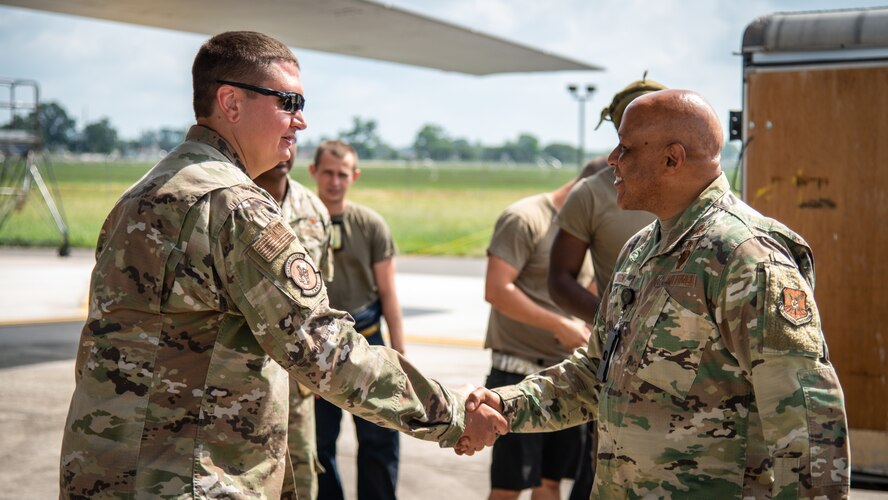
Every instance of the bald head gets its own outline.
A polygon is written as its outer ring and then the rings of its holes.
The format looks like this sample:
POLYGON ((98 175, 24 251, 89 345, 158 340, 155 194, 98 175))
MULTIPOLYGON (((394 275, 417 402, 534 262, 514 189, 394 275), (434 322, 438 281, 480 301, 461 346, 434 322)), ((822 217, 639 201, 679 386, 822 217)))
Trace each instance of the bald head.
POLYGON ((686 90, 663 90, 646 94, 635 99, 626 109, 619 129, 620 143, 607 159, 615 168, 618 204, 621 208, 647 210, 664 220, 682 212, 721 173, 720 156, 724 141, 717 115, 707 101, 697 93, 686 90))
POLYGON ((642 117, 640 124, 655 137, 667 143, 677 143, 683 146, 688 161, 698 164, 707 164, 718 167, 720 159, 720 154, 724 145, 724 140, 719 120, 712 106, 698 93, 687 90, 673 89, 649 93, 634 100, 627 108, 627 114, 633 110, 642 117))

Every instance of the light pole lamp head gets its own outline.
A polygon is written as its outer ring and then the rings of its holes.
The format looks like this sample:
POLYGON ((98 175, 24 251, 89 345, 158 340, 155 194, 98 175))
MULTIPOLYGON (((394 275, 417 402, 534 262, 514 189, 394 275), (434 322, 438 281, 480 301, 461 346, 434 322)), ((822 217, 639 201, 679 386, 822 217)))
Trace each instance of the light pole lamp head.
POLYGON ((578 86, 579 85, 573 84, 568 84, 567 86, 567 90, 572 94, 576 95, 577 94, 578 86))
POLYGON ((596 86, 592 84, 587 84, 586 89, 587 94, 591 94, 596 90, 596 86))

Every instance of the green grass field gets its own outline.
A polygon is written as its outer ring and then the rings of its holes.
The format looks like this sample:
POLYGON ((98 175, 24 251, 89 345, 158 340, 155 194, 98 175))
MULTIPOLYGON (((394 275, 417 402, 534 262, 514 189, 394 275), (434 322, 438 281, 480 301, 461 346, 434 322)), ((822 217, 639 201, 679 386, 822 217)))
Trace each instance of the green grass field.
MULTIPOLYGON (((442 164, 433 167, 382 165, 364 165, 362 177, 349 194, 350 199, 368 206, 382 214, 389 223, 400 252, 404 254, 467 256, 483 256, 497 217, 506 206, 522 197, 556 188, 575 176, 574 169, 545 170, 530 166, 511 167, 478 165, 442 164)), ((94 248, 104 218, 123 191, 142 176, 152 166, 147 163, 75 163, 53 162, 52 166, 69 228, 70 245, 74 247, 94 248)), ((0 229, 0 246, 60 246, 61 238, 38 191, 33 187, 25 204, 9 217, 0 229)), ((306 186, 314 187, 308 174, 305 160, 300 160, 291 175, 306 186)), ((727 177, 734 181, 732 168, 727 177)))
MULTIPOLYGON (((446 165, 423 167, 375 165, 363 167, 363 176, 350 192, 350 199, 371 207, 383 215, 389 224, 401 254, 483 256, 497 216, 510 203, 524 196, 550 190, 568 181, 575 173, 574 169, 544 170, 533 167, 498 167, 446 165)), ((54 162, 52 166, 69 228, 70 243, 74 247, 94 248, 104 218, 122 192, 145 173, 152 165, 145 163, 68 163, 54 162)), ((0 229, 0 246, 58 246, 62 241, 36 188, 32 190, 21 211, 14 212, 0 229)), ((304 160, 297 163, 292 176, 301 182, 313 187, 304 160)))

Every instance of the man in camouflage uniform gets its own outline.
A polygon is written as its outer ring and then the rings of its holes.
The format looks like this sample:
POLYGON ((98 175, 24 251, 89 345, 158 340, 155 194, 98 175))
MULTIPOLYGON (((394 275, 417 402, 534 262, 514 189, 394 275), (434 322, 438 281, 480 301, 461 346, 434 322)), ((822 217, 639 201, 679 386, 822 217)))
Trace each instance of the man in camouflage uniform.
POLYGON ((107 217, 100 234, 90 288, 90 309, 76 358, 76 384, 65 427, 60 460, 60 497, 65 498, 156 498, 161 497, 278 498, 285 472, 289 375, 293 376, 313 391, 364 418, 446 446, 455 444, 465 429, 470 451, 491 443, 497 431, 505 431, 505 421, 465 414, 463 398, 424 376, 393 350, 368 346, 344 313, 329 309, 320 273, 271 198, 250 180, 289 157, 297 130, 306 128, 298 62, 288 48, 276 40, 255 32, 227 32, 212 38, 199 49, 193 68, 196 123, 182 143, 124 194, 107 217))
POLYGON ((798 235, 776 221, 760 215, 733 195, 718 163, 724 137, 713 109, 698 95, 690 91, 665 90, 640 97, 627 107, 620 129, 620 143, 608 157, 616 173, 617 204, 621 207, 654 212, 659 219, 630 239, 619 257, 615 275, 604 293, 588 349, 511 387, 474 391, 466 407, 471 411, 482 401, 501 409, 515 432, 559 429, 598 416, 600 440, 593 496, 604 498, 844 498, 849 490, 849 448, 842 390, 828 356, 813 293, 813 264, 809 247, 798 235))
MULTIPOLYGON (((293 228, 312 260, 318 264, 322 279, 329 285, 333 276, 333 258, 330 243, 332 226, 329 214, 322 202, 313 192, 289 176, 297 153, 297 145, 293 144, 289 158, 255 179, 256 184, 266 190, 280 206, 282 218, 293 228)), ((292 469, 288 468, 281 495, 282 499, 298 498, 311 500, 317 497, 319 467, 315 431, 314 399, 310 390, 291 376, 290 387, 290 403, 288 423, 288 456, 292 469)))

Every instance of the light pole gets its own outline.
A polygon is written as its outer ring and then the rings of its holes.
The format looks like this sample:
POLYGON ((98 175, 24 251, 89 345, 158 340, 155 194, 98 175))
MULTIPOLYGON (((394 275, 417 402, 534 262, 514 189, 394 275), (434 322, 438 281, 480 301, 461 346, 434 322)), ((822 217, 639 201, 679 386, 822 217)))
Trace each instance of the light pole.
POLYGON ((586 84, 582 91, 577 84, 568 84, 567 89, 572 96, 579 102, 579 135, 577 157, 577 168, 579 172, 583 167, 583 159, 585 155, 584 147, 585 141, 585 102, 589 100, 596 89, 595 85, 590 84, 586 84))

